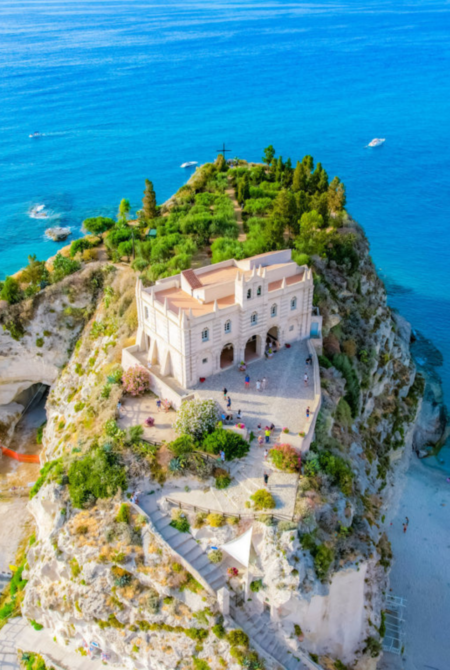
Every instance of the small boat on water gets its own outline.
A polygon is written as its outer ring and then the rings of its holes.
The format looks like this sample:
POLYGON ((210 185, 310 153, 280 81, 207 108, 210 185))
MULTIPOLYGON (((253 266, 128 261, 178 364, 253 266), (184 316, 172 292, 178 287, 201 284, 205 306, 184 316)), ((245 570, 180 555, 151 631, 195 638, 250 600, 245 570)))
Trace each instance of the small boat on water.
POLYGON ((45 209, 45 205, 43 204, 42 204, 34 206, 30 211, 29 217, 33 218, 38 219, 44 219, 48 218, 48 214, 44 211, 45 209))
POLYGON ((366 146, 369 147, 377 147, 381 145, 385 142, 385 138, 375 138, 366 146))
POLYGON ((41 137, 41 133, 39 131, 35 131, 35 132, 29 135, 29 138, 36 138, 41 137))
POLYGON ((183 168, 187 168, 192 167, 197 165, 198 163, 194 161, 189 161, 191 162, 186 162, 181 165, 180 167, 183 168))
POLYGON ((71 228, 67 227, 54 227, 46 230, 45 232, 46 236, 54 241, 61 241, 66 239, 71 233, 71 228))

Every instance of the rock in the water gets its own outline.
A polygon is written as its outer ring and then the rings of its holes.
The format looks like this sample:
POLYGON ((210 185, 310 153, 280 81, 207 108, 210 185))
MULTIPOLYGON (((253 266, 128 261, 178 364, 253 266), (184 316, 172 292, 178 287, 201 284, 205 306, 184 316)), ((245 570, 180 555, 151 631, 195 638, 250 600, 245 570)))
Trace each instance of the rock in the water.
POLYGON ((61 241, 66 239, 71 233, 71 228, 67 227, 55 227, 49 228, 45 231, 46 236, 55 241, 61 241))

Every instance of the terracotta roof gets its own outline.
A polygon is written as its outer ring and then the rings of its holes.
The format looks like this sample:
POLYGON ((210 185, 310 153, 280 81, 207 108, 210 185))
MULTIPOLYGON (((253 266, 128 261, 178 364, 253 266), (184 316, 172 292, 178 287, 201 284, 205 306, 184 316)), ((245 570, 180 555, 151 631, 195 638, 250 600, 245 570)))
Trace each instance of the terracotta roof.
MULTIPOLYGON (((302 281, 304 273, 302 273, 291 276, 286 278, 286 285, 288 286, 302 281)), ((274 291, 281 288, 283 280, 281 279, 276 281, 268 283, 268 288, 269 292, 274 291)))
MULTIPOLYGON (((164 304, 166 297, 168 309, 178 315, 180 310, 184 310, 188 316, 190 308, 195 317, 210 313, 214 310, 214 302, 202 303, 181 289, 172 288, 155 293, 155 298, 159 303, 164 304)), ((236 303, 234 294, 217 300, 219 309, 227 307, 236 303)))
POLYGON ((192 289, 195 289, 202 288, 202 283, 195 273, 193 269, 190 269, 186 270, 181 273, 188 283, 192 289))

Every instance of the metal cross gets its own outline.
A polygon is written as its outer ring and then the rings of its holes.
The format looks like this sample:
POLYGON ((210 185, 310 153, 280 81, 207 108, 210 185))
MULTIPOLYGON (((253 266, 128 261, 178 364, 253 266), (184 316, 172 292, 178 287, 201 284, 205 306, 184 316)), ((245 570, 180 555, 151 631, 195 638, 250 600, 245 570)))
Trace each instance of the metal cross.
POLYGON ((225 143, 223 143, 223 145, 222 149, 219 150, 215 150, 219 153, 223 153, 222 154, 225 160, 225 152, 229 152, 232 150, 230 149, 226 149, 225 147, 225 143))

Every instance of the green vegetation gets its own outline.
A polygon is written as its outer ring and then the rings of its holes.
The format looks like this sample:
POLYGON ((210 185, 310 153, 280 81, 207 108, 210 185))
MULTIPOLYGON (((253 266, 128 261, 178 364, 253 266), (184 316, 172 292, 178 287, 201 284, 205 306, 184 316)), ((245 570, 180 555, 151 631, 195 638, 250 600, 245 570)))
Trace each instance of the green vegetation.
POLYGON ((301 544, 303 549, 310 552, 314 560, 314 564, 317 576, 321 581, 325 581, 327 577, 332 564, 333 564, 335 557, 334 549, 326 544, 316 544, 315 533, 308 533, 301 536, 301 544))
POLYGON ((253 501, 254 509, 257 510, 273 509, 277 506, 275 500, 272 495, 268 490, 264 489, 260 489, 250 496, 251 500, 253 501))
POLYGON ((106 217, 99 216, 95 217, 89 218, 83 221, 83 227, 88 233, 92 233, 94 235, 100 235, 114 227, 116 225, 114 220, 106 217))
POLYGON ((262 579, 251 581, 250 588, 251 591, 256 593, 260 591, 263 586, 262 581, 262 579))
POLYGON ((231 479, 229 475, 227 474, 219 474, 215 479, 215 484, 217 489, 223 489, 227 488, 230 484, 231 483, 231 479))
POLYGON ((226 460, 231 460, 235 458, 243 458, 248 452, 250 447, 249 443, 236 433, 220 428, 218 428, 204 438, 202 445, 202 448, 205 452, 218 455, 223 449, 226 460))
POLYGON ((300 454, 295 448, 288 444, 279 444, 269 450, 269 456, 275 466, 279 469, 286 472, 297 472, 300 470, 301 460, 300 454))
POLYGON ((97 498, 108 498, 114 496, 119 489, 125 490, 126 484, 126 478, 125 469, 114 452, 95 446, 84 458, 74 461, 70 466, 68 475, 70 496, 74 506, 78 508, 88 507, 96 502, 97 498))
POLYGON ((118 523, 124 523, 129 524, 130 522, 130 508, 128 504, 124 503, 120 505, 120 507, 119 511, 117 515, 116 520, 118 523))
MULTIPOLYGON (((48 461, 40 470, 40 475, 34 484, 30 491, 30 499, 36 495, 42 487, 46 481, 54 481, 62 485, 64 472, 61 459, 57 459, 52 461, 48 461)), ((42 430, 43 426, 41 426, 42 430)))
POLYGON ((21 657, 21 661, 25 670, 53 670, 53 668, 46 665, 44 660, 41 655, 34 652, 23 652, 21 657))
POLYGON ((170 450, 177 456, 179 456, 183 454, 190 453, 194 450, 194 441, 191 435, 183 435, 173 441, 168 445, 170 450))

